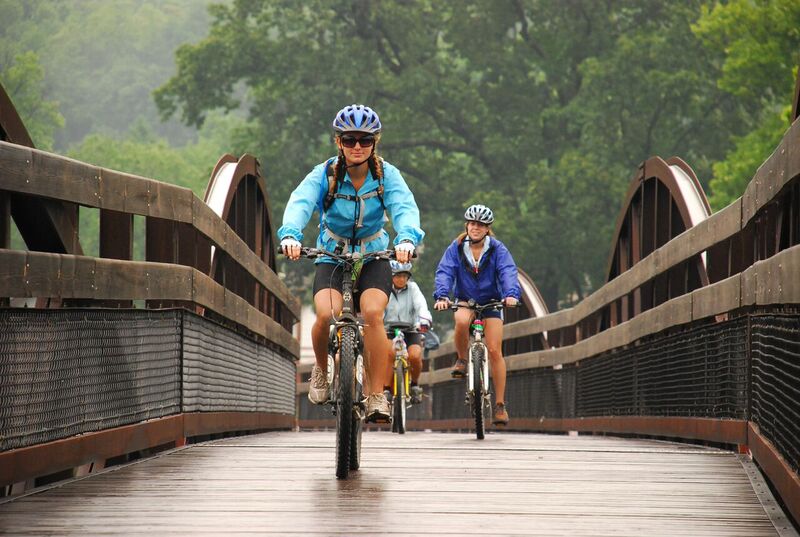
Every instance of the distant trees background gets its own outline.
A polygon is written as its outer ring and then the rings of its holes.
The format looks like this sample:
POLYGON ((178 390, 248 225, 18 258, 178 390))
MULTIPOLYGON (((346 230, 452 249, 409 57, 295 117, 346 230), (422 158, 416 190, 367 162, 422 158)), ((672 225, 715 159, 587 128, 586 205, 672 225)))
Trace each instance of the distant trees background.
MULTIPOLYGON (((490 205, 497 214, 496 231, 541 290, 551 309, 574 303, 603 283, 615 219, 635 166, 652 155, 680 156, 694 168, 718 210, 737 197, 786 129, 800 47, 800 3, 793 0, 674 1, 652 0, 565 1, 539 0, 368 1, 364 0, 234 0, 202 9, 193 0, 60 2, 0 0, 0 37, 0 79, 11 94, 38 144, 92 162, 183 184, 201 192, 220 153, 255 153, 263 164, 276 218, 280 218, 287 196, 310 168, 334 153, 329 125, 334 113, 345 104, 363 101, 379 111, 385 126, 380 152, 401 169, 417 199, 428 236, 416 272, 423 289, 430 293, 433 270, 445 246, 461 230, 464 206, 477 201, 490 205)), ((288 263, 284 268, 290 281, 299 284, 309 268, 288 263)))

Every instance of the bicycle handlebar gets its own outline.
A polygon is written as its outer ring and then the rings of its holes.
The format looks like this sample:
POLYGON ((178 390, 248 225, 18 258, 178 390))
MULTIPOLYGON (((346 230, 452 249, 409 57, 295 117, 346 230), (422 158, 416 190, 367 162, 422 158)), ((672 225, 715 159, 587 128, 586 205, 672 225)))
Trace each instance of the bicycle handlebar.
POLYGON ((326 250, 308 247, 301 247, 301 256, 310 259, 314 259, 325 256, 341 261, 354 261, 370 259, 374 258, 390 260, 395 259, 395 250, 383 250, 362 254, 359 252, 345 252, 341 253, 331 252, 326 250))
POLYGON ((509 306, 505 305, 504 301, 500 300, 491 301, 485 304, 477 304, 474 300, 470 299, 466 304, 455 303, 451 305, 449 309, 455 311, 460 308, 471 309, 477 312, 481 312, 485 310, 490 309, 498 311, 505 308, 514 307, 518 307, 519 302, 513 306, 509 306))

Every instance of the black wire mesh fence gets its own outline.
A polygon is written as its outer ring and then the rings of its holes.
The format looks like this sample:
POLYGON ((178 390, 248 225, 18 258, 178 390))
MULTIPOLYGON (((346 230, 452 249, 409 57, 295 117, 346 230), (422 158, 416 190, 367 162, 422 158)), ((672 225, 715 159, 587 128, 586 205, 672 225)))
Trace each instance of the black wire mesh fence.
MULTIPOLYGON (((662 335, 629 347, 610 352, 558 368, 539 368, 509 372, 506 389, 508 406, 512 418, 555 418, 635 416, 679 417, 750 420, 758 425, 761 434, 771 442, 796 472, 800 466, 800 317, 797 313, 777 314, 752 313, 721 322, 712 322, 662 335)), ((464 381, 447 381, 432 386, 432 419, 445 420, 470 417, 464 401, 464 381)))
POLYGON ((627 349, 617 351, 581 362, 577 377, 577 415, 582 417, 599 416, 672 416, 746 419, 747 399, 747 316, 736 319, 693 328, 627 349))
POLYGON ((0 309, 0 451, 33 445, 83 433, 111 428, 179 413, 195 411, 261 411, 294 414, 295 367, 292 359, 256 343, 247 337, 184 310, 0 309))
POLYGON ((800 471, 800 315, 760 315, 751 317, 752 392, 751 419, 759 427, 761 434, 771 441, 795 472, 800 471))

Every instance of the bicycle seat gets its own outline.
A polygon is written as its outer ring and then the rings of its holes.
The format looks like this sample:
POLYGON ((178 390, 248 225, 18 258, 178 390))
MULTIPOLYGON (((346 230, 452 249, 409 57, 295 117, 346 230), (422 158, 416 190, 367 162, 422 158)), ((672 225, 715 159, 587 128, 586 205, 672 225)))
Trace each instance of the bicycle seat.
POLYGON ((384 326, 388 330, 392 330, 398 329, 402 331, 408 331, 413 329, 413 325, 409 323, 389 323, 384 326))

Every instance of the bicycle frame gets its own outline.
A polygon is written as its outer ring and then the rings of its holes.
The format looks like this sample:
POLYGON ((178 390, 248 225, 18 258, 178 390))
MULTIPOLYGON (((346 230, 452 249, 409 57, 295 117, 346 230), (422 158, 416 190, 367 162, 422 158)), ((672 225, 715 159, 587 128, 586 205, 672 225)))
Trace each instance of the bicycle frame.
POLYGON ((366 254, 329 252, 313 248, 301 248, 301 254, 305 257, 311 259, 322 256, 327 256, 341 262, 343 271, 342 292, 342 312, 333 312, 328 344, 328 372, 329 390, 327 403, 331 405, 336 418, 336 476, 340 479, 347 478, 349 470, 357 470, 360 466, 362 422, 365 415, 365 405, 363 385, 364 381, 363 336, 362 332, 363 324, 356 316, 354 301, 355 284, 364 261, 370 258, 392 259, 394 251, 380 251, 366 254))
MULTIPOLYGON (((393 340, 393 347, 395 351, 395 358, 393 366, 396 369, 398 365, 402 365, 404 372, 404 377, 403 381, 405 388, 404 393, 406 394, 406 398, 409 398, 408 394, 410 389, 409 364, 408 361, 408 351, 403 332, 400 328, 394 328, 395 336, 393 340)), ((399 392, 396 378, 394 378, 393 387, 393 396, 396 397, 399 392)))
POLYGON ((503 308, 503 301, 493 301, 483 305, 477 305, 473 299, 464 304, 455 304, 450 307, 455 311, 460 308, 467 308, 475 311, 475 317, 470 324, 470 340, 469 344, 466 376, 467 380, 467 389, 465 403, 471 407, 475 421, 476 435, 479 440, 483 439, 485 435, 485 408, 491 409, 491 395, 489 391, 489 364, 488 349, 483 341, 484 333, 483 312, 490 310, 497 310, 503 308), (476 376, 480 375, 481 382, 476 382, 476 376), (480 371, 476 371, 476 361, 480 371), (476 351, 480 351, 476 358, 476 351))
POLYGON ((475 394, 483 393, 485 398, 490 398, 488 381, 489 377, 489 370, 488 349, 483 342, 484 328, 483 319, 476 318, 472 321, 470 331, 470 343, 468 349, 467 374, 469 391, 475 394), (473 369, 473 355, 475 342, 479 344, 484 348, 482 364, 482 384, 479 388, 475 382, 475 373, 473 369))

